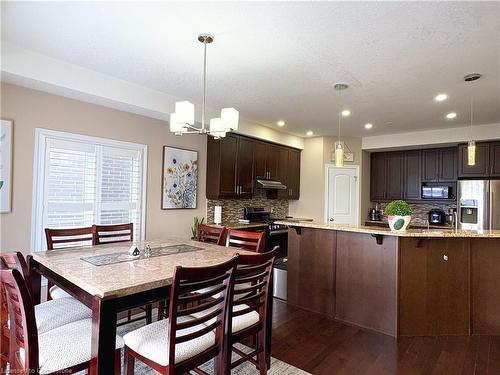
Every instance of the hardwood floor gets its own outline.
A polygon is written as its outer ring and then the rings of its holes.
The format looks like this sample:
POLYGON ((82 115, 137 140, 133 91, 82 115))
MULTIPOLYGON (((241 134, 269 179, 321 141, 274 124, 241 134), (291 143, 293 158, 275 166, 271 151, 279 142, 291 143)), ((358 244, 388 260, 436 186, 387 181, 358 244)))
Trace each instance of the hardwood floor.
POLYGON ((500 374, 500 336, 473 336, 405 337, 397 341, 389 336, 373 333, 332 321, 310 312, 290 306, 275 299, 273 310, 272 356, 314 374, 378 375, 407 374, 415 375, 422 374, 442 374, 465 375, 500 374))

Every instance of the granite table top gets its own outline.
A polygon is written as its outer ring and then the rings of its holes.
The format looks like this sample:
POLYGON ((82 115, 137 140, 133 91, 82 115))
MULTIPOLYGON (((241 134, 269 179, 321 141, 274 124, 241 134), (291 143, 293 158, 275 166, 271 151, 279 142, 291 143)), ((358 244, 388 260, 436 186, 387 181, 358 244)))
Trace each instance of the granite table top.
POLYGON ((177 238, 171 238, 166 240, 144 241, 129 242, 95 246, 86 246, 32 253, 34 260, 81 288, 91 295, 96 295, 102 298, 113 297, 118 297, 156 288, 171 284, 175 267, 179 265, 187 267, 199 267, 215 265, 229 260, 236 253, 250 253, 237 248, 220 246, 213 244, 177 238), (152 249, 183 244, 200 248, 196 251, 174 253, 142 259, 133 259, 129 261, 96 266, 81 258, 124 252, 126 255, 132 243, 142 250, 147 243, 152 249))
POLYGON ((343 231, 350 232, 365 233, 377 235, 383 235, 403 237, 448 238, 500 238, 500 230, 485 230, 475 231, 471 230, 439 229, 410 229, 404 232, 394 232, 387 228, 372 226, 365 226, 346 224, 336 224, 316 222, 286 221, 277 221, 276 223, 290 226, 291 227, 300 227, 321 229, 343 231))

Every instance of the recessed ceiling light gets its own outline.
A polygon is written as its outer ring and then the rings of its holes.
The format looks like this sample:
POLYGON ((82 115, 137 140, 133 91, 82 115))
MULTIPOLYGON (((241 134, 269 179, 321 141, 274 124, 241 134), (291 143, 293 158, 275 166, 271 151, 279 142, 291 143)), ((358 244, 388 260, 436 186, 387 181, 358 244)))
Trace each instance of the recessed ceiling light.
POLYGON ((440 102, 441 102, 447 99, 448 97, 448 95, 443 93, 436 95, 434 99, 435 101, 440 102))
POLYGON ((348 117, 351 113, 351 111, 347 109, 346 109, 341 112, 343 117, 348 117))
POLYGON ((447 114, 446 117, 448 119, 453 119, 457 117, 457 114, 455 112, 451 112, 447 114))
POLYGON ((312 136, 314 134, 313 131, 307 131, 306 134, 308 136, 312 136))
POLYGON ((277 122, 277 124, 280 128, 281 127, 285 126, 285 121, 281 120, 277 122))
POLYGON ((370 123, 367 123, 364 125, 365 129, 370 129, 374 126, 370 123))

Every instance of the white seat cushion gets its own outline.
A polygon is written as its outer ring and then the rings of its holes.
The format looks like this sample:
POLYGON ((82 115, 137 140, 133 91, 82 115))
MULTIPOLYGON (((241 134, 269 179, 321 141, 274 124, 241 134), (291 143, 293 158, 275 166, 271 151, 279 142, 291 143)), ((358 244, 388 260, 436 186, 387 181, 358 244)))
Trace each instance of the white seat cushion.
POLYGON ((66 298, 70 297, 73 298, 73 297, 61 288, 57 286, 53 285, 49 290, 49 293, 52 299, 66 298))
MULTIPOLYGON (((38 336, 39 348, 39 356, 40 374, 45 374, 57 371, 89 361, 91 358, 91 347, 92 319, 83 319, 54 329, 38 336)), ((116 348, 122 348, 124 343, 122 338, 116 335, 116 348)))
MULTIPOLYGON (((169 365, 169 340, 168 329, 169 319, 164 319, 145 326, 126 334, 123 338, 126 346, 141 355, 163 366, 169 365)), ((216 344, 215 335, 212 331, 193 340, 188 341, 176 344, 175 357, 175 363, 179 363, 192 357, 206 350, 216 344)), ((202 328, 201 326, 195 326, 190 328, 178 331, 176 336, 181 336, 190 333, 195 332, 202 328)), ((179 322, 193 319, 184 317, 179 319, 179 322)))
MULTIPOLYGON (((243 315, 237 316, 232 317, 232 333, 238 332, 255 324, 259 321, 259 314, 254 310, 243 315)), ((206 315, 211 311, 215 311, 216 307, 198 313, 194 313, 193 316, 200 318, 206 315)), ((233 311, 240 311, 248 308, 249 306, 243 304, 243 305, 234 306, 233 311)), ((216 319, 212 319, 204 323, 207 325, 213 323, 216 319)))
POLYGON ((39 335, 48 331, 69 323, 88 318, 92 318, 92 311, 74 298, 59 298, 36 305, 35 310, 36 323, 39 335))

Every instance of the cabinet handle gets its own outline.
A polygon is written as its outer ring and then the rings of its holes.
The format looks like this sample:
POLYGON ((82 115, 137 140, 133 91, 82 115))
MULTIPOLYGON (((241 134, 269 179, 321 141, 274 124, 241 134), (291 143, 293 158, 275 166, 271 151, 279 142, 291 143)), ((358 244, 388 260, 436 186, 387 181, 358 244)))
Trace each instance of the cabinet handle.
POLYGON ((449 257, 448 259, 448 255, 444 254, 446 255, 443 255, 443 259, 444 261, 448 261, 449 257))
POLYGON ((289 195, 292 196, 292 190, 290 187, 289 191, 289 195))

